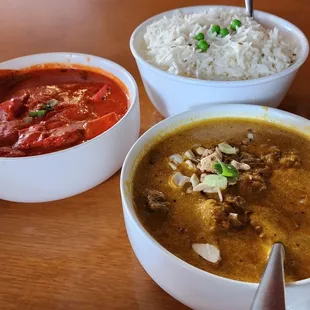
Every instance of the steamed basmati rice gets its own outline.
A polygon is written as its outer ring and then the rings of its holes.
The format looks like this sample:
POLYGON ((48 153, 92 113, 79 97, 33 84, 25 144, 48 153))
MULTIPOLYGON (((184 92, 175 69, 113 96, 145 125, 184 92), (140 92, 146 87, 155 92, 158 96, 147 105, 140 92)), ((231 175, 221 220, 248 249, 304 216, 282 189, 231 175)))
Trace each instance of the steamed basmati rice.
POLYGON ((289 44, 282 39, 277 28, 271 29, 266 29, 254 19, 247 16, 244 10, 235 10, 211 9, 200 13, 186 14, 178 11, 171 17, 166 16, 148 26, 144 37, 145 45, 144 56, 147 61, 159 68, 174 74, 208 80, 242 80, 258 78, 275 74, 287 68, 295 61, 297 51, 296 47, 289 44), (205 40, 211 45, 206 52, 202 52, 196 48, 197 42, 194 37, 201 32, 205 34, 205 40), (231 33, 225 37, 210 33, 211 24, 217 24, 221 27, 227 27, 231 33), (241 20, 241 25, 236 31, 232 31, 229 26, 233 19, 241 20))

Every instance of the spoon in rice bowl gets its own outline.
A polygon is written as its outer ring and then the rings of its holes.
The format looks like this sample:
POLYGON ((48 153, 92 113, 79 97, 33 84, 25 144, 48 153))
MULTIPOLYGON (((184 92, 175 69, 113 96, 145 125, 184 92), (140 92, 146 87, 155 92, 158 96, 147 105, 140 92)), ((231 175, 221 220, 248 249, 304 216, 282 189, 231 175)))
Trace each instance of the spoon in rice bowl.
POLYGON ((252 17, 253 17, 253 0, 245 0, 246 9, 248 13, 249 16, 252 17))

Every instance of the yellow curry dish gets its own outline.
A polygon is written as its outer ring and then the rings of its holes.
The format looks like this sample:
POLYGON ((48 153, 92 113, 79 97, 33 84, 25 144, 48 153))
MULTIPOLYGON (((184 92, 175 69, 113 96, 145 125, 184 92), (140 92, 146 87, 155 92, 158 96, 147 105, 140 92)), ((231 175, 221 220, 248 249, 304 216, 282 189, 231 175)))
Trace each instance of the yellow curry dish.
POLYGON ((231 279, 250 282, 258 282, 264 270, 272 244, 276 242, 282 242, 286 252, 285 267, 286 281, 290 282, 310 278, 310 139, 295 131, 264 121, 236 118, 225 118, 204 121, 185 126, 159 139, 141 159, 135 170, 133 180, 133 198, 138 216, 145 229, 166 249, 181 259, 205 271, 231 279))

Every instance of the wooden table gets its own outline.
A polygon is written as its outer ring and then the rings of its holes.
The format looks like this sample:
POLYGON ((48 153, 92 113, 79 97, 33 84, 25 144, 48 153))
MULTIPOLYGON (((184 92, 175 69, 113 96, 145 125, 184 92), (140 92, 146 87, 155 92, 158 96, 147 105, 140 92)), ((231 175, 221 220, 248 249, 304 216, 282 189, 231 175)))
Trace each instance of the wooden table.
MULTIPOLYGON (((34 204, 17 204, 0 200, 0 309, 63 310, 128 309, 186 309, 159 288, 143 270, 132 251, 127 238, 123 220, 119 188, 119 172, 108 181, 87 192, 72 198, 50 203, 34 204)), ((131 32, 140 22, 153 15, 169 9, 190 5, 191 1, 179 0, 158 0, 154 1, 136 0, 1 0, 0 9, 0 61, 28 54, 44 52, 68 51, 89 53, 105 57, 117 62, 129 70, 137 80, 139 86, 142 112, 142 130, 144 131, 161 119, 160 115, 155 111, 145 93, 133 58, 130 52, 128 43, 131 32)), ((255 2, 256 8, 271 12, 289 20, 301 28, 306 34, 310 35, 310 8, 307 0, 290 0, 276 1, 262 0, 255 2)), ((310 90, 309 83, 310 65, 308 61, 300 71, 281 108, 310 118, 310 90)), ((210 3, 243 5, 243 0, 220 1, 214 0, 210 3)), ((195 4, 205 4, 209 1, 195 1, 195 4)))

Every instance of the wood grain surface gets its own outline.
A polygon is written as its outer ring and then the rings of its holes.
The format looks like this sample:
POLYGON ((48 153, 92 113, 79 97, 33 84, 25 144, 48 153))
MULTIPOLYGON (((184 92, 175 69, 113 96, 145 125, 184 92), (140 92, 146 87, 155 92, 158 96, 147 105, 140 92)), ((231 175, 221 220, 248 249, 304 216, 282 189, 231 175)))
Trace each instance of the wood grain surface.
MULTIPOLYGON (((119 172, 109 180, 84 194, 56 202, 36 204, 17 204, 0 200, 0 309, 63 310, 130 309, 186 309, 182 305, 173 299, 156 285, 141 267, 132 251, 127 238, 123 220, 119 188, 119 172)), ((153 15, 169 9, 196 4, 208 4, 209 1, 162 0, 151 1, 142 0, 0 0, 0 61, 24 55, 43 52, 67 51, 88 53, 105 57, 117 62, 129 70, 137 80, 139 86, 142 112, 142 132, 161 119, 160 115, 155 111, 145 93, 133 58, 130 53, 128 41, 131 33, 140 22, 153 15)), ((254 2, 257 9, 268 11, 289 20, 299 27, 308 35, 310 34, 310 7, 307 0, 285 0, 279 1, 261 0, 254 2)), ((310 65, 308 60, 300 71, 281 108, 310 118, 310 90, 309 83, 310 65)), ((242 0, 220 1, 214 0, 210 4, 244 5, 242 0)))

